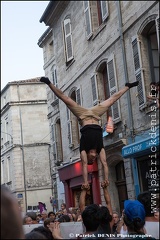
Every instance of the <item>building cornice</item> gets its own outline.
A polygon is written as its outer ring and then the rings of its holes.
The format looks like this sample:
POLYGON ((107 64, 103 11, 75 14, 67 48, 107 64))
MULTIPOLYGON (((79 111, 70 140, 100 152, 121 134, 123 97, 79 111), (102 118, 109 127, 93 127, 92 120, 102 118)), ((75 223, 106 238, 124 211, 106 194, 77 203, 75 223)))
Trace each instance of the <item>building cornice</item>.
POLYGON ((47 104, 47 100, 27 100, 25 101, 16 101, 8 102, 1 110, 1 116, 12 106, 27 105, 34 105, 43 104, 47 104))
POLYGON ((52 28, 48 27, 46 31, 42 34, 43 35, 39 38, 38 43, 37 43, 40 48, 43 48, 43 46, 48 39, 49 38, 52 36, 52 28))
POLYGON ((59 19, 59 17, 62 13, 66 7, 69 3, 71 1, 50 1, 50 2, 44 12, 42 16, 39 21, 40 21, 41 24, 43 22, 47 25, 45 26, 49 26, 52 27, 53 23, 59 19))
POLYGON ((40 77, 35 77, 37 78, 33 78, 25 80, 21 80, 8 82, 6 86, 1 90, 1 96, 7 89, 8 88, 13 85, 21 85, 36 84, 43 84, 43 83, 39 81, 40 77))

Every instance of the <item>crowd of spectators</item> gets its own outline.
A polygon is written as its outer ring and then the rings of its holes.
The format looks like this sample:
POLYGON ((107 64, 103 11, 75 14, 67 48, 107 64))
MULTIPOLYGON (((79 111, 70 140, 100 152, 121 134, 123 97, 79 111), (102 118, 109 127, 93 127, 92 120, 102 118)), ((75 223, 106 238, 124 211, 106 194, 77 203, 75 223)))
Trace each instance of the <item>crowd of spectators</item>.
POLYGON ((81 222, 84 226, 85 231, 75 238, 80 239, 93 238, 91 239, 106 238, 115 239, 119 238, 124 239, 140 238, 147 239, 159 239, 159 208, 158 204, 153 213, 151 210, 151 192, 146 192, 139 194, 137 200, 124 200, 124 208, 121 215, 117 212, 112 210, 112 206, 108 188, 109 183, 103 182, 101 184, 106 204, 105 206, 93 204, 85 206, 85 200, 88 189, 82 188, 79 201, 79 208, 70 207, 67 210, 65 202, 61 205, 61 209, 55 213, 43 211, 42 213, 27 213, 23 218, 19 209, 17 199, 12 194, 8 188, 1 186, 1 239, 66 239, 62 236, 60 227, 62 223, 64 224, 72 222, 81 222), (30 232, 25 233, 24 228, 25 225, 31 225, 33 226, 30 232))

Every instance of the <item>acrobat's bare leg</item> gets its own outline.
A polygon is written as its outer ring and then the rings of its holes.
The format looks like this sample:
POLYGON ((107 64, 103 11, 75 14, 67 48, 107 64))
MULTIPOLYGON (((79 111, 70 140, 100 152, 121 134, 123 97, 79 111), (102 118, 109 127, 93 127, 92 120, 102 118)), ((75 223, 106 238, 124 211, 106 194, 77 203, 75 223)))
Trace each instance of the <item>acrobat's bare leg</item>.
POLYGON ((124 88, 117 92, 112 95, 111 96, 110 98, 102 102, 101 105, 107 107, 107 108, 111 106, 125 93, 131 88, 137 86, 138 86, 139 82, 137 80, 136 82, 130 83, 126 83, 124 88))
POLYGON ((46 83, 58 98, 62 100, 68 107, 72 107, 77 106, 77 103, 74 101, 69 97, 64 94, 61 90, 54 86, 55 85, 51 83, 49 79, 45 77, 41 77, 40 80, 42 82, 46 83))
POLYGON ((102 148, 100 154, 99 153, 100 160, 103 166, 104 172, 104 181, 108 181, 108 165, 106 159, 106 155, 105 150, 106 149, 102 148))
POLYGON ((87 155, 85 151, 83 151, 85 150, 81 151, 80 157, 81 157, 82 164, 82 168, 83 176, 84 184, 83 185, 87 187, 88 186, 89 188, 88 179, 88 168, 87 159, 87 155))

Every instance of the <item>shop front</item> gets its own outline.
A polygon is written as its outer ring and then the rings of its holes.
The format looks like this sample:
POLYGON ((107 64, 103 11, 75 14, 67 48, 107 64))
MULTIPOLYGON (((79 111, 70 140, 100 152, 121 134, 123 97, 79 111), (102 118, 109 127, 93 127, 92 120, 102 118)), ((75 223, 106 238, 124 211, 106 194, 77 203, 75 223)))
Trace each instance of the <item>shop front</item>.
MULTIPOLYGON (((65 197, 65 201, 67 208, 72 207, 78 207, 79 205, 79 199, 81 191, 81 186, 83 183, 82 171, 82 167, 81 160, 77 161, 69 164, 69 163, 59 168, 58 170, 60 181, 62 181, 64 185, 65 197)), ((93 165, 88 165, 88 180, 90 185, 90 189, 87 193, 86 198, 86 205, 88 205, 93 203, 97 204, 101 204, 100 189, 98 175, 98 168, 97 161, 95 161, 93 165)))
POLYGON ((159 139, 159 131, 158 131, 153 135, 148 135, 151 136, 152 137, 147 138, 143 136, 142 135, 141 140, 137 141, 122 148, 122 156, 125 158, 130 158, 132 162, 132 169, 134 180, 134 181, 136 196, 141 192, 147 191, 151 191, 155 193, 159 193, 159 139))

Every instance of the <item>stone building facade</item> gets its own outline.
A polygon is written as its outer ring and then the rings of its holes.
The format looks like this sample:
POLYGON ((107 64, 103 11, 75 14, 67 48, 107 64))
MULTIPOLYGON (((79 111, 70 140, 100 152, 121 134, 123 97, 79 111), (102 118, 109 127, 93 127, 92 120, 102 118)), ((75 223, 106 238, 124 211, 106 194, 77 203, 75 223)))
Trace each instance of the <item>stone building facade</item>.
POLYGON ((37 207, 39 202, 45 203, 48 210, 52 210, 52 207, 50 203, 50 196, 53 195, 53 190, 51 176, 50 151, 50 133, 49 124, 47 118, 47 110, 46 89, 44 85, 35 81, 38 79, 30 79, 19 81, 10 82, 1 90, 1 183, 7 185, 16 196, 23 212, 30 210, 38 211, 37 207))
MULTIPOLYGON (((150 91, 150 83, 159 81, 159 64, 158 60, 159 38, 159 5, 157 1, 50 1, 48 5, 40 19, 41 24, 43 21, 48 27, 38 41, 39 47, 43 49, 44 67, 45 75, 67 95, 84 107, 89 108, 106 99, 115 92, 124 87, 126 82, 139 81, 139 86, 132 89, 119 99, 103 116, 101 121, 101 125, 104 130, 103 135, 104 142, 109 168, 109 175, 110 185, 109 189, 113 205, 113 209, 119 211, 123 209, 123 203, 126 198, 135 199, 139 192, 146 190, 150 188, 151 178, 149 161, 148 156, 153 151, 151 147, 155 147, 155 152, 156 164, 158 164, 158 152, 159 140, 158 135, 159 119, 158 121, 159 110, 154 102, 152 107, 146 98, 150 91), (110 134, 105 131, 108 116, 112 116, 114 123, 114 132, 110 134), (151 140, 151 127, 155 135, 154 143, 146 142, 151 140), (144 166, 145 174, 143 171, 144 166)), ((64 187, 65 200, 68 206, 77 206, 82 181, 79 148, 80 129, 77 120, 61 101, 47 88, 48 117, 52 133, 51 143, 53 152, 52 164, 54 170, 53 175, 57 183, 57 195, 62 197, 63 193, 62 182, 64 187)), ((100 181, 103 180, 103 170, 99 160, 95 164, 89 171, 89 181, 92 187, 87 202, 104 203, 103 193, 100 187, 100 181)))

